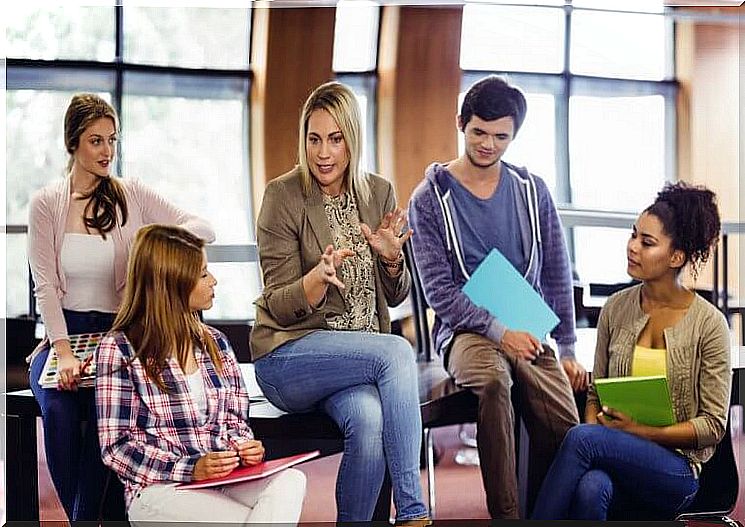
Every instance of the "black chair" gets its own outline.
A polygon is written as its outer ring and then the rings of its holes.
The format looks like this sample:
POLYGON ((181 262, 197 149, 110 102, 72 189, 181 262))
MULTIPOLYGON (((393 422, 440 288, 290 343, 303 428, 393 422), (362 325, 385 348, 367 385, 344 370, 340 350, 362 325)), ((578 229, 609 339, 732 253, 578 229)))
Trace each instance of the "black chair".
POLYGON ((116 474, 112 470, 108 470, 101 496, 98 509, 97 526, 103 526, 105 522, 118 522, 119 527, 124 527, 129 524, 128 517, 124 500, 124 487, 116 474))
POLYGON ((595 296, 609 296, 617 292, 632 286, 638 284, 639 280, 633 280, 626 282, 620 282, 611 284, 601 283, 589 283, 590 295, 595 296))
POLYGON ((424 357, 427 363, 432 361, 432 347, 430 331, 427 315, 428 306, 417 268, 415 264, 413 253, 411 246, 411 242, 407 242, 403 247, 403 251, 407 267, 409 269, 412 281, 412 285, 410 291, 412 308, 414 319, 415 331, 417 346, 417 353, 419 357, 424 357))
MULTIPOLYGON (((683 514, 679 515, 674 519, 684 521, 697 521, 714 522, 734 526, 739 524, 727 516, 732 512, 736 505, 739 485, 739 479, 734 454, 731 427, 731 419, 728 419, 724 436, 717 446, 711 459, 703 465, 699 481, 699 489, 693 502, 683 514)), ((730 406, 738 404, 733 383, 730 406)))

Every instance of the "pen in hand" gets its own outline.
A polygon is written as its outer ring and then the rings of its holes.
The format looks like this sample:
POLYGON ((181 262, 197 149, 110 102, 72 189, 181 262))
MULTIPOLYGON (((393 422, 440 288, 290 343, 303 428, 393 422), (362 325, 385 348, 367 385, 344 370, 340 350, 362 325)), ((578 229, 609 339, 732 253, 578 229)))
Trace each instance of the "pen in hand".
POLYGON ((90 367, 92 363, 93 359, 93 354, 90 354, 83 360, 80 371, 81 376, 87 375, 91 373, 90 371, 90 367))
POLYGON ((264 460, 265 450, 261 441, 246 438, 230 439, 231 445, 239 455, 242 465, 246 466, 250 466, 258 464, 264 460))

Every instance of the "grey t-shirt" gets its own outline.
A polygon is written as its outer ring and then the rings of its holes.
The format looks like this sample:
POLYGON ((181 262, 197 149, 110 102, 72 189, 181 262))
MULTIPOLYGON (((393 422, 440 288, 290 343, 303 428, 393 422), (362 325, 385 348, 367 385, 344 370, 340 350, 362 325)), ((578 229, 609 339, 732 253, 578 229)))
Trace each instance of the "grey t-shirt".
POLYGON ((515 186, 504 165, 502 165, 500 180, 492 196, 483 200, 466 189, 451 173, 447 172, 451 182, 450 186, 453 206, 459 227, 460 241, 463 248, 466 269, 470 275, 493 248, 498 249, 522 275, 526 271, 527 262, 524 253, 518 215, 516 208, 518 190, 515 186))

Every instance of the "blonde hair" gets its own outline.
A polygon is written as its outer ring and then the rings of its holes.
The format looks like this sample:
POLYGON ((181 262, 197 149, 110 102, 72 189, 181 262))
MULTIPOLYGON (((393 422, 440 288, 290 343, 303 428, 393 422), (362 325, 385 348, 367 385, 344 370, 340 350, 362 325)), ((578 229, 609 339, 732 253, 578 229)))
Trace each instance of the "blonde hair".
MULTIPOLYGON (((105 233, 114 229, 118 222, 117 209, 121 212, 121 225, 125 225, 128 217, 128 209, 124 190, 120 182, 111 177, 99 177, 97 185, 80 199, 90 199, 84 208, 84 222, 86 230, 93 229, 98 231, 105 240, 105 233)), ((80 145, 80 138, 84 131, 96 120, 100 118, 108 118, 112 120, 115 130, 119 130, 117 113, 111 105, 96 94, 88 93, 81 93, 73 96, 69 104, 64 117, 64 138, 66 150, 70 156, 67 165, 67 173, 71 170, 74 163, 74 153, 80 145)))
POLYGON ((331 115, 339 127, 345 142, 350 163, 343 179, 347 189, 357 194, 364 203, 369 201, 371 192, 367 173, 362 166, 362 157, 363 137, 359 107, 356 98, 350 88, 338 82, 328 82, 317 87, 310 95, 303 106, 299 124, 298 157, 303 188, 306 194, 310 192, 313 176, 310 170, 306 145, 309 119, 312 113, 317 110, 325 110, 331 115))
POLYGON ((148 378, 154 382, 164 391, 168 390, 161 375, 170 357, 175 356, 183 370, 194 346, 199 346, 207 352, 218 370, 223 366, 217 346, 209 331, 189 305, 189 298, 199 279, 202 270, 204 241, 181 227, 153 224, 141 228, 137 233, 130 256, 124 298, 113 325, 112 331, 124 331, 136 351, 134 358, 139 358, 148 378))

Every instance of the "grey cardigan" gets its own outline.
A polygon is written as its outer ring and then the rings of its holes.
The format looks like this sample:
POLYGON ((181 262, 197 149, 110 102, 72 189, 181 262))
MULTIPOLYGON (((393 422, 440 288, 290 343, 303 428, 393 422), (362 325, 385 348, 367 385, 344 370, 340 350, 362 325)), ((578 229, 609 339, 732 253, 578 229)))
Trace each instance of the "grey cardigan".
MULTIPOLYGON (((310 193, 306 195, 302 188, 299 167, 271 181, 266 187, 257 223, 257 238, 264 283, 264 292, 256 301, 256 323, 250 336, 252 360, 256 361, 285 343, 302 337, 314 331, 331 329, 326 321, 327 316, 343 314, 347 307, 343 297, 336 287, 329 287, 324 302, 317 308, 309 306, 302 284, 303 276, 317 264, 325 247, 334 241, 323 204, 322 193, 316 184, 311 185, 310 193)), ((385 272, 379 259, 374 256, 376 263, 374 267, 376 307, 380 331, 389 334, 391 325, 388 307, 400 304, 408 295, 411 283, 410 275, 405 266, 402 273, 393 278, 385 272)), ((380 176, 367 174, 371 195, 368 202, 357 196, 360 220, 374 229, 380 224, 385 214, 395 209, 396 201, 392 185, 380 176)))
MULTIPOLYGON (((690 421, 695 429, 697 444, 696 449, 680 449, 682 453, 694 463, 703 463, 712 456, 716 445, 724 435, 728 411, 731 378, 729 329, 723 314, 697 294, 693 302, 681 320, 674 326, 663 330, 667 351, 667 374, 673 409, 678 422, 690 421)), ((630 376, 633 352, 639 336, 650 317, 641 310, 641 284, 616 293, 609 298, 602 310, 599 318, 593 378, 630 376)), ((587 403, 598 401, 594 386, 590 386, 587 403)))

